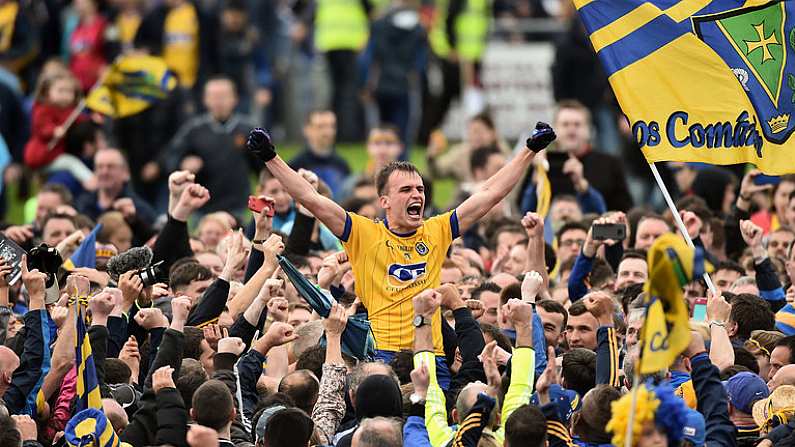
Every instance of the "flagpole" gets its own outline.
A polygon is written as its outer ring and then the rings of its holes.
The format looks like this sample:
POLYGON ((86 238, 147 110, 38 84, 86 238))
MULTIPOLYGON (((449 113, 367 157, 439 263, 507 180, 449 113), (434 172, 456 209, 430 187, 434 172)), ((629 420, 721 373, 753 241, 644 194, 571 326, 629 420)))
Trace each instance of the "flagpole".
MULTIPOLYGON (((650 162, 649 166, 656 181, 670 210, 672 213, 677 227, 687 243, 689 247, 694 248, 694 244, 682 220, 678 210, 671 197, 669 192, 658 171, 654 162, 650 162)), ((704 272, 703 278, 710 291, 712 291, 715 296, 719 296, 717 290, 708 273, 704 272)))
POLYGON ((632 447, 633 429, 638 396, 638 389, 640 381, 640 375, 637 369, 641 366, 639 361, 635 368, 635 372, 633 374, 632 395, 630 411, 628 417, 627 426, 625 436, 625 447, 632 447))

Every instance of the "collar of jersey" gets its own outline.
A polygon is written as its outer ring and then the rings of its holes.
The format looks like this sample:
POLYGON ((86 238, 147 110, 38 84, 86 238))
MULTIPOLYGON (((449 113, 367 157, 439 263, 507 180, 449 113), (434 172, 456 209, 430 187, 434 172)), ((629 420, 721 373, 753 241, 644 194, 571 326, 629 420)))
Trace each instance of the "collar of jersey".
POLYGON ((416 230, 413 230, 407 233, 399 233, 389 229, 388 222, 385 216, 383 222, 384 225, 390 232, 399 237, 408 237, 412 236, 416 234, 416 230))

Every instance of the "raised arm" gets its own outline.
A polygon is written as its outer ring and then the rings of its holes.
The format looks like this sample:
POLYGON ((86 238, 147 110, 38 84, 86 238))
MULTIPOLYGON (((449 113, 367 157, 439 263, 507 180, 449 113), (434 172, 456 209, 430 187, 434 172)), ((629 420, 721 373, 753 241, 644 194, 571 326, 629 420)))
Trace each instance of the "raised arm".
POLYGON ((536 153, 543 149, 556 138, 552 128, 547 124, 538 122, 531 136, 527 141, 527 150, 519 153, 481 186, 479 190, 472 195, 457 208, 457 215, 459 223, 460 232, 463 233, 508 195, 530 165, 536 153))
POLYGON ((297 203, 303 206, 308 210, 337 236, 343 235, 347 218, 346 212, 338 204, 318 193, 315 188, 301 175, 288 166, 277 154, 269 134, 264 129, 256 128, 250 132, 247 143, 247 149, 263 161, 268 169, 280 182, 297 203))

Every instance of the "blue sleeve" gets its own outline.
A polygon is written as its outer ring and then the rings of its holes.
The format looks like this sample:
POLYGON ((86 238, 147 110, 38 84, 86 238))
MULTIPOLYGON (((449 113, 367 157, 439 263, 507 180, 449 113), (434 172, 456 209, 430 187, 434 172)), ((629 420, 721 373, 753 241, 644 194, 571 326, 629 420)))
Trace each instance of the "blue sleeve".
POLYGON ((20 365, 12 374, 11 383, 2 397, 10 415, 26 413, 31 416, 35 416, 35 404, 37 392, 49 370, 51 358, 50 353, 50 336, 48 324, 49 317, 45 309, 29 311, 24 317, 25 332, 23 353, 20 357, 20 365))
POLYGON ((602 194, 596 189, 591 186, 584 192, 577 195, 577 201, 581 209, 583 214, 592 213, 601 215, 607 211, 606 203, 602 194))
POLYGON ((403 445, 421 447, 431 447, 431 445, 425 424, 424 417, 414 416, 409 416, 403 428, 403 445))
POLYGON ((600 326, 597 331, 597 338, 596 381, 596 385, 606 384, 615 387, 620 387, 618 368, 619 370, 619 353, 617 337, 615 328, 608 326, 600 326))
POLYGON ((520 204, 520 209, 522 216, 528 212, 535 212, 537 208, 537 189, 535 183, 530 182, 523 191, 520 204))
POLYGON ((589 289, 585 282, 585 280, 590 273, 592 269, 594 258, 587 257, 581 252, 577 257, 569 278, 568 287, 569 298, 572 303, 580 299, 588 293, 589 289))
POLYGON ((777 311, 786 304, 786 300, 785 293, 776 273, 769 258, 765 258, 761 263, 754 263, 754 269, 756 273, 756 280, 758 288, 760 292, 760 297, 769 302, 773 311, 777 311))
POLYGON ((691 375, 698 404, 697 410, 704 416, 706 427, 706 447, 733 447, 737 445, 735 427, 729 417, 728 412, 728 400, 726 392, 720 380, 718 369, 711 363, 707 354, 703 353, 691 358, 692 371, 691 375))
POLYGON ((244 420, 249 420, 253 417, 259 396, 256 389, 256 385, 263 372, 263 364, 266 359, 261 353, 252 349, 241 357, 236 366, 238 375, 242 402, 244 420))
POLYGON ((547 350, 543 324, 542 320, 535 311, 533 314, 533 346, 535 358, 535 378, 540 377, 547 365, 547 350))
POLYGON ((123 317, 111 316, 108 319, 107 326, 109 334, 107 353, 107 357, 112 358, 117 358, 128 338, 127 329, 127 322, 123 317))

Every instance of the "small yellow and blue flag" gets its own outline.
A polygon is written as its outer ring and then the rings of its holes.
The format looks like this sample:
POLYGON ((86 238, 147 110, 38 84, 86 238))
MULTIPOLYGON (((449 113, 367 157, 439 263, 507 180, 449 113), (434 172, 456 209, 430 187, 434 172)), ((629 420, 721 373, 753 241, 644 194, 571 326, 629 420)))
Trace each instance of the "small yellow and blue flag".
POLYGON ((95 111, 114 118, 122 118, 140 113, 158 101, 166 98, 171 91, 177 86, 177 80, 162 58, 147 55, 133 54, 121 56, 110 66, 101 83, 90 91, 86 98, 86 107, 95 111))
POLYGON ((75 344, 76 354, 75 358, 77 374, 76 395, 76 412, 91 408, 102 410, 101 398, 98 381, 88 333, 86 327, 84 309, 78 300, 74 305, 77 306, 76 319, 76 335, 75 344))
POLYGON ((711 266, 705 262, 703 249, 690 247, 680 236, 670 233, 659 237, 652 246, 647 255, 649 277, 644 287, 648 298, 646 314, 640 337, 641 348, 639 370, 640 374, 652 374, 668 368, 688 345, 690 340, 689 314, 683 293, 683 287, 709 270, 711 266))
POLYGON ((79 267, 92 268, 96 269, 96 240, 98 232, 102 230, 102 224, 97 224, 92 230, 84 239, 72 256, 64 262, 63 266, 68 272, 79 267))
POLYGON ((777 175, 795 172, 795 152, 789 139, 795 128, 795 1, 778 0, 574 0, 575 6, 635 137, 649 162, 662 161, 702 162, 721 165, 751 162, 766 173, 777 175))

